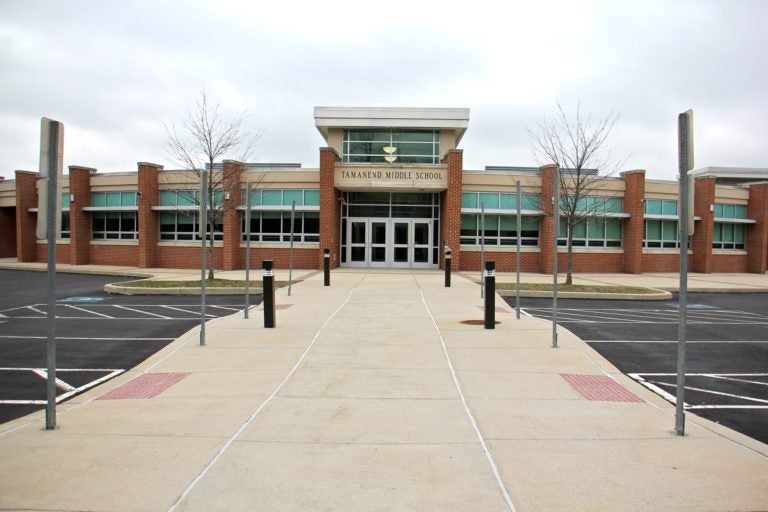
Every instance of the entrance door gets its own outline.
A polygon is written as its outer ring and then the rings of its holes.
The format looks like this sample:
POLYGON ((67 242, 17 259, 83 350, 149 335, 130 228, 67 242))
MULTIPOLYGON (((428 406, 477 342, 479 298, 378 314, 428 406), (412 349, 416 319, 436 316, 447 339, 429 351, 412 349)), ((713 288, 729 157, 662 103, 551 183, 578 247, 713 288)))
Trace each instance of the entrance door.
POLYGON ((437 265, 432 259, 433 232, 431 228, 431 221, 419 219, 351 218, 347 224, 346 236, 349 243, 346 249, 346 266, 353 267, 398 268, 433 268, 437 265))

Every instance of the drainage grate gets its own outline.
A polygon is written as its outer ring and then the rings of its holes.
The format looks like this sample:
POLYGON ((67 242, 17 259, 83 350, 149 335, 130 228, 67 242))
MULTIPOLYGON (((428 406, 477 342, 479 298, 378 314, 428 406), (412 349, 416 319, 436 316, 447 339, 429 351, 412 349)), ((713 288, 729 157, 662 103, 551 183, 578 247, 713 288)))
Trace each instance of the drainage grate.
POLYGON ((644 401, 629 391, 608 376, 587 375, 561 374, 561 377, 565 380, 583 397, 588 400, 597 401, 641 403, 644 401))
POLYGON ((183 379, 190 374, 186 373, 158 373, 154 374, 144 374, 98 398, 98 400, 139 399, 144 399, 153 398, 183 379))

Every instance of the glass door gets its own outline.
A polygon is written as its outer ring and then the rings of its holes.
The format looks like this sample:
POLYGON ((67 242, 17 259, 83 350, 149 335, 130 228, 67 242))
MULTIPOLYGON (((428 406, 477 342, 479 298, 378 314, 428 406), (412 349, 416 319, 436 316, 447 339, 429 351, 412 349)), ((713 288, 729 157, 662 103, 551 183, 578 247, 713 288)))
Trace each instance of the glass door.
POLYGON ((386 220, 375 220, 371 219, 369 225, 370 241, 369 245, 370 249, 370 267, 386 267, 387 265, 387 224, 386 220))
POLYGON ((410 268, 410 259, 411 249, 410 245, 411 237, 411 223, 410 219, 397 220, 392 218, 393 243, 392 244, 392 258, 390 266, 394 268, 410 268))
POLYGON ((416 268, 429 268, 433 266, 430 257, 432 253, 431 249, 432 243, 431 237, 432 233, 430 227, 431 221, 412 220, 412 225, 412 266, 416 268))
POLYGON ((348 226, 348 237, 349 243, 347 248, 348 252, 347 259, 348 266, 359 267, 366 267, 368 264, 368 249, 367 245, 368 221, 365 219, 350 219, 348 226))

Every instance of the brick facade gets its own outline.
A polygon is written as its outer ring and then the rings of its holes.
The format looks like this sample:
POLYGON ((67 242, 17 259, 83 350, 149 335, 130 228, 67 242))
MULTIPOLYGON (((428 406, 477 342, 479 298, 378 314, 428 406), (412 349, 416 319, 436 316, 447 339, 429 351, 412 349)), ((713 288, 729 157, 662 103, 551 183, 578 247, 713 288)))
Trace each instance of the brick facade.
POLYGON ((645 170, 635 170, 622 173, 625 183, 625 189, 623 202, 624 206, 624 212, 631 216, 624 220, 622 228, 624 259, 623 272, 633 274, 638 274, 642 272, 643 258, 644 218, 645 176, 645 170))
POLYGON ((447 167, 447 188, 441 195, 441 204, 440 233, 441 241, 437 244, 440 248, 439 252, 440 268, 444 268, 444 245, 450 246, 452 253, 452 269, 462 269, 462 253, 460 249, 461 205, 463 163, 463 150, 450 150, 444 157, 443 162, 447 167))
POLYGON ((223 166, 224 209, 223 218, 223 257, 222 266, 223 270, 232 270, 241 268, 244 264, 244 251, 240 246, 241 238, 241 225, 242 212, 236 208, 241 204, 241 179, 243 166, 240 162, 225 160, 223 166))
POLYGON ((158 173, 163 167, 155 164, 140 162, 138 166, 138 221, 139 237, 138 266, 144 268, 156 267, 158 263, 158 254, 159 222, 157 212, 153 211, 151 207, 159 205, 158 173))
POLYGON ((752 273, 765 273, 768 265, 768 183, 750 185, 749 190, 749 202, 747 210, 747 217, 756 221, 756 223, 746 227, 746 246, 747 254, 746 271, 752 273))
POLYGON ((85 167, 69 166, 69 181, 70 207, 69 211, 70 221, 70 262, 75 265, 90 264, 90 246, 92 225, 90 213, 82 209, 91 206, 91 193, 90 176, 97 170, 85 167))
POLYGON ((334 175, 336 162, 340 161, 339 155, 334 149, 325 147, 320 149, 320 170, 319 174, 320 204, 320 243, 314 268, 322 269, 324 265, 324 249, 330 249, 330 268, 337 268, 340 264, 340 235, 339 231, 340 215, 340 197, 334 186, 334 175))
POLYGON ((38 261, 36 243, 36 230, 37 214, 29 212, 29 208, 37 208, 38 204, 36 183, 37 173, 25 171, 16 171, 16 236, 17 258, 19 262, 26 262, 43 261, 47 258, 38 261))
POLYGON ((714 229, 714 217, 713 206, 715 202, 715 178, 695 179, 694 211, 694 215, 702 220, 694 222, 694 232, 691 239, 692 256, 689 265, 689 270, 693 272, 710 273, 714 271, 712 249, 714 229))
MULTIPOLYGON (((540 167, 541 185, 540 205, 545 214, 540 220, 539 231, 540 262, 539 266, 541 272, 549 274, 553 273, 554 237, 554 222, 552 214, 552 204, 554 196, 554 187, 555 171, 558 166, 552 165, 540 167)), ((558 271, 562 270, 566 262, 562 255, 558 255, 558 271)))

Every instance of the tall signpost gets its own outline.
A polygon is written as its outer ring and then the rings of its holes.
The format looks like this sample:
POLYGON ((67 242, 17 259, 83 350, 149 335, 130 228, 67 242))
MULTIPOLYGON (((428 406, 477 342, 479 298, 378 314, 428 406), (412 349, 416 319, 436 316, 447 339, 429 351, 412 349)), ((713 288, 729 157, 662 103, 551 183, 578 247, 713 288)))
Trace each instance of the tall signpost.
POLYGON ((560 229, 560 168, 556 165, 553 179, 554 183, 553 210, 553 299, 552 313, 553 311, 552 340, 552 348, 558 348, 557 327, 557 304, 558 282, 558 241, 560 229))
POLYGON ((693 111, 689 110, 678 115, 679 191, 680 204, 679 225, 680 254, 679 267, 679 314, 677 368, 675 431, 678 436, 685 436, 685 415, 684 417, 686 348, 687 336, 686 328, 687 322, 687 300, 688 254, 689 237, 693 232, 693 207, 691 199, 691 185, 689 175, 694 166, 693 149, 693 111))
POLYGON ((41 127, 38 207, 37 230, 37 239, 47 240, 47 331, 46 354, 47 377, 46 382, 46 430, 56 429, 56 328, 55 305, 56 253, 57 220, 59 216, 60 206, 58 198, 58 178, 63 175, 63 147, 64 127, 63 123, 46 118, 41 118, 41 127))
MULTIPOLYGON (((207 203, 208 189, 208 173, 213 171, 201 170, 201 177, 200 203, 199 216, 199 232, 201 240, 201 283, 200 294, 201 298, 200 313, 200 331, 199 346, 205 346, 205 327, 206 315, 205 311, 206 305, 206 241, 208 229, 208 207, 207 203)), ((210 233, 211 237, 213 237, 213 233, 210 233)))

